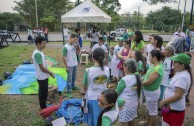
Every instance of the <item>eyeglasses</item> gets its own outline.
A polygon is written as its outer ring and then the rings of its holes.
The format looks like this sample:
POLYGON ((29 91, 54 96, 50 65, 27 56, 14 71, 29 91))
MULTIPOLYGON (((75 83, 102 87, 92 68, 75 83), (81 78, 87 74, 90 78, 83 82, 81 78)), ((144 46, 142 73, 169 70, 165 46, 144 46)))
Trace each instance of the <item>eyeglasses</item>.
POLYGON ((107 104, 109 103, 104 103, 100 98, 100 96, 98 96, 97 99, 99 103, 103 106, 109 105, 107 104))

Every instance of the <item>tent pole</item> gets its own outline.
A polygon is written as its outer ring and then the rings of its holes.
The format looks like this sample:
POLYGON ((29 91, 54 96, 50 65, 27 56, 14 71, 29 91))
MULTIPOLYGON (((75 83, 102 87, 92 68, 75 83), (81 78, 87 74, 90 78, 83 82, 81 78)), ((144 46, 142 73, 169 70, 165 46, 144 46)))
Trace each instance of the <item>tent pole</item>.
POLYGON ((63 22, 62 25, 62 34, 63 42, 63 46, 65 44, 64 41, 64 35, 63 26, 63 22))
POLYGON ((111 23, 109 25, 109 37, 108 42, 109 40, 109 47, 108 54, 109 56, 110 48, 110 35, 111 23))

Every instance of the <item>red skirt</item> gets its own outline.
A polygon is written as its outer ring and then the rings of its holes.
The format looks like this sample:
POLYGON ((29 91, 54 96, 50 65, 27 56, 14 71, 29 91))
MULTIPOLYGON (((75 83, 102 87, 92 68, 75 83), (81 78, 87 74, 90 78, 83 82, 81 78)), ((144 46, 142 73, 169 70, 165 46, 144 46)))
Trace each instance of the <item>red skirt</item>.
POLYGON ((167 123, 171 126, 182 126, 184 121, 184 119, 185 111, 178 112, 176 111, 171 111, 168 113, 162 112, 163 120, 163 121, 167 123))

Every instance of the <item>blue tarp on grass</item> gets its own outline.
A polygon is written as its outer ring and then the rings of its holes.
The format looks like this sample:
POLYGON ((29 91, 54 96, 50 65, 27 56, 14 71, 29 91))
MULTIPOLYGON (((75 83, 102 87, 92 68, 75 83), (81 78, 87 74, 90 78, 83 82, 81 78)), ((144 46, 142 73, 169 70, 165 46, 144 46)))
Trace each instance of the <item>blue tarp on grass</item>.
MULTIPOLYGON (((4 81, 2 86, 0 86, 0 94, 38 94, 38 84, 36 78, 34 66, 33 64, 26 64, 22 65, 19 65, 13 74, 11 79, 6 80, 4 81)), ((49 86, 51 85, 56 86, 58 87, 58 91, 62 92, 66 87, 66 83, 67 75, 65 68, 49 67, 49 70, 53 72, 55 74, 55 78, 49 77, 49 86)))

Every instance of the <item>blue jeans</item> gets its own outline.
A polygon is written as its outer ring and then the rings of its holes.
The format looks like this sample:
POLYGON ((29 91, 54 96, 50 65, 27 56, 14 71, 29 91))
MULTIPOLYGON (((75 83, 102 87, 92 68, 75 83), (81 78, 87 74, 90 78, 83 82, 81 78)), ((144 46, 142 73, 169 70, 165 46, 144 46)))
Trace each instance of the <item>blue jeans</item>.
POLYGON ((77 71, 77 64, 76 66, 70 67, 69 66, 69 71, 66 73, 68 73, 67 82, 67 93, 70 93, 72 89, 73 86, 74 88, 76 79, 77 71))
POLYGON ((160 86, 160 96, 159 100, 163 100, 164 99, 164 95, 166 87, 167 86, 161 85, 160 86))

